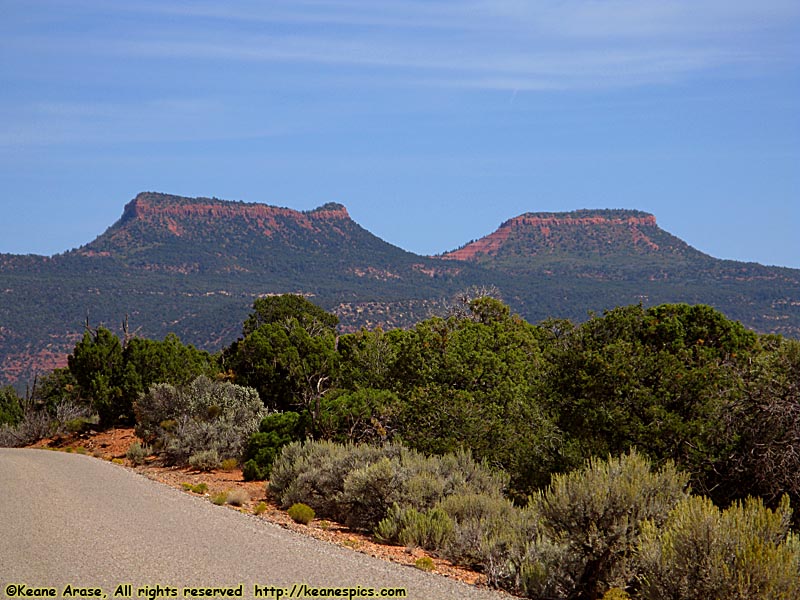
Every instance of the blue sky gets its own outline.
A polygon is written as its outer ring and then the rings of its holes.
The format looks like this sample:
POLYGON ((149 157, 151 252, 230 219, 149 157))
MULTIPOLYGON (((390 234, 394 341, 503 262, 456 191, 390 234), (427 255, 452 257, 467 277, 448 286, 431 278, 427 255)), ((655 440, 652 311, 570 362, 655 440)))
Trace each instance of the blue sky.
POLYGON ((437 254, 492 232, 502 221, 525 212, 629 207, 655 213, 660 226, 713 256, 800 268, 800 4, 795 0, 593 0, 358 1, 344 0, 183 1, 169 0, 0 0, 0 252, 54 254, 89 242, 120 216, 125 203, 143 190, 218 197, 308 210, 329 201, 343 202, 357 222, 385 240, 417 253, 437 254))

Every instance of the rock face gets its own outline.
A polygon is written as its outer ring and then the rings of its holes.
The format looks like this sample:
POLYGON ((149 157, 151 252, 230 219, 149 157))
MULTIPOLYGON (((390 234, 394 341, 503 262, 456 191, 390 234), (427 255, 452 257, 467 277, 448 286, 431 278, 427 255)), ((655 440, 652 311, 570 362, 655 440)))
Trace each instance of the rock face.
POLYGON ((234 221, 247 224, 250 228, 258 230, 268 236, 285 227, 285 223, 294 223, 300 227, 315 231, 315 222, 326 220, 351 220, 346 209, 342 204, 330 203, 308 212, 302 212, 287 208, 276 207, 263 204, 225 201, 214 198, 201 198, 193 199, 170 195, 154 193, 141 193, 125 206, 119 225, 129 224, 134 221, 140 221, 155 227, 165 226, 176 236, 182 235, 181 224, 188 221, 196 225, 206 224, 210 225, 225 221, 234 221))

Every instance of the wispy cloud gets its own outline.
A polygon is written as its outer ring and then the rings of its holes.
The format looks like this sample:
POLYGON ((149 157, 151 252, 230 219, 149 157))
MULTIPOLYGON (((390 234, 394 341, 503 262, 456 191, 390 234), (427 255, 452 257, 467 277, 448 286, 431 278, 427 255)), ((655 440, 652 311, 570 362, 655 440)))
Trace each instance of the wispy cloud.
POLYGON ((668 83, 717 69, 761 61, 759 55, 746 48, 710 44, 691 46, 668 43, 635 46, 625 45, 586 46, 569 48, 536 44, 499 48, 482 42, 468 47, 433 40, 419 45, 405 44, 397 40, 372 38, 350 39, 286 35, 242 36, 232 39, 210 35, 202 41, 158 38, 123 42, 109 40, 105 46, 108 52, 141 58, 283 63, 302 63, 327 67, 363 67, 378 70, 369 74, 373 79, 382 77, 397 81, 429 82, 440 86, 450 82, 462 82, 470 87, 537 89, 580 89, 668 83))
POLYGON ((383 0, 379 2, 363 0, 272 0, 267 3, 260 0, 241 0, 225 3, 202 0, 179 2, 167 0, 130 0, 113 6, 102 0, 60 0, 67 4, 115 12, 164 15, 216 21, 297 25, 332 24, 357 27, 389 27, 397 29, 440 29, 499 32, 526 32, 555 37, 586 38, 650 38, 657 36, 727 35, 766 27, 783 26, 800 16, 800 7, 794 0, 766 0, 762 2, 731 2, 727 0, 672 0, 668 2, 649 0, 570 0, 531 2, 527 0, 383 0))
MULTIPOLYGON (((668 2, 628 0, 537 2, 497 0, 402 2, 391 0, 379 3, 341 0, 277 0, 266 3, 249 0, 233 3, 132 0, 122 4, 83 0, 83 7, 105 12, 123 31, 112 36, 97 35, 91 39, 91 52, 99 48, 113 56, 159 60, 190 59, 376 68, 369 77, 406 81, 426 81, 431 71, 439 76, 437 82, 463 82, 472 87, 498 87, 494 82, 510 82, 522 89, 574 89, 666 83, 737 65, 779 63, 800 47, 788 36, 800 23, 800 4, 786 0, 769 0, 759 3, 712 0, 676 0, 668 2), (136 14, 128 32, 120 15, 136 14)), ((71 53, 90 50, 82 35, 51 34, 27 41, 71 53)))
MULTIPOLYGON (((6 0, 12 18, 0 25, 0 54, 14 59, 0 64, 0 78, 28 80, 40 77, 45 95, 6 110, 0 122, 0 144, 119 140, 124 141, 226 139, 277 133, 302 126, 307 117, 298 111, 272 115, 266 102, 248 123, 255 89, 285 89, 297 95, 310 92, 326 98, 328 86, 362 90, 440 88, 456 91, 495 90, 518 92, 585 91, 674 84, 717 74, 735 73, 737 77, 797 64, 800 48, 792 35, 800 26, 800 5, 794 0, 765 0, 759 3, 712 0, 606 0, 602 1, 570 0, 533 2, 525 0, 387 0, 380 2, 345 0, 242 0, 235 2, 140 0, 112 3, 102 0, 44 0, 31 9, 29 0, 6 0), (47 97, 50 80, 75 76, 99 101, 47 97), (171 80, 189 70, 196 71, 195 87, 182 93, 171 80), (106 95, 102 85, 135 91, 135 98, 120 102, 116 91, 106 95), (237 94, 236 98, 214 88, 216 78, 226 78, 237 94)), ((317 115, 317 127, 331 115, 317 115)))

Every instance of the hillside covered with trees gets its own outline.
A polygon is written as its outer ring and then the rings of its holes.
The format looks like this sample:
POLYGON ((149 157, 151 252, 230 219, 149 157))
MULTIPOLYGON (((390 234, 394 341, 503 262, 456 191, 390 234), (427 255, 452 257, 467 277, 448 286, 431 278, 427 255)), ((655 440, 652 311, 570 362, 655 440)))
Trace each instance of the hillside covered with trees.
POLYGON ((0 383, 14 383, 20 392, 37 375, 65 365, 68 353, 82 337, 87 323, 101 324, 124 338, 121 323, 127 319, 130 333, 157 340, 172 332, 200 349, 216 352, 234 342, 255 298, 287 293, 303 295, 339 317, 339 331, 354 332, 362 328, 407 328, 434 315, 445 315, 459 291, 477 286, 496 290, 512 310, 533 324, 553 317, 579 322, 613 307, 641 303, 647 307, 665 303, 707 304, 756 331, 800 338, 800 270, 712 259, 659 228, 653 215, 630 210, 596 210, 565 213, 529 213, 506 221, 496 232, 439 257, 418 256, 387 243, 352 221, 343 205, 331 203, 306 212, 259 204, 177 196, 143 192, 126 205, 120 219, 89 244, 52 257, 0 255, 0 383))
POLYGON ((226 459, 239 460, 248 479, 268 479, 271 492, 285 506, 304 502, 325 518, 337 519, 389 542, 422 547, 485 572, 493 584, 535 598, 795 598, 800 592, 800 541, 789 525, 797 526, 800 491, 800 342, 779 336, 756 334, 706 304, 629 305, 615 308, 581 323, 552 318, 534 326, 491 295, 467 294, 444 315, 425 319, 410 328, 339 331, 337 316, 295 294, 256 299, 237 340, 211 355, 168 335, 163 341, 118 336, 104 327, 87 330, 71 351, 67 367, 42 377, 26 399, 7 386, 0 396, 0 442, 19 446, 58 430, 134 425, 141 440, 166 463, 213 469, 226 459))

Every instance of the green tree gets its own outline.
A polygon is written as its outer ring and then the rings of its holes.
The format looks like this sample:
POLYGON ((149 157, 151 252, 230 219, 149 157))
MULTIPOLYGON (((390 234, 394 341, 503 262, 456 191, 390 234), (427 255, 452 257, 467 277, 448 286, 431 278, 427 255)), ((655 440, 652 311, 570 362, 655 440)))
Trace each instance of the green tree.
POLYGON ((433 318, 419 324, 400 338, 391 374, 393 390, 405 401, 399 419, 400 435, 406 443, 423 452, 440 454, 468 447, 477 458, 505 468, 511 474, 514 493, 523 497, 548 480, 560 440, 558 432, 540 398, 543 363, 537 329, 509 311, 507 307, 490 297, 472 300, 470 315, 445 319, 433 318))
POLYGON ((709 306, 701 304, 694 305, 684 304, 664 304, 647 309, 644 320, 644 329, 642 339, 650 346, 656 348, 668 348, 674 353, 684 349, 690 349, 695 361, 705 358, 725 359, 734 357, 738 354, 753 351, 757 342, 757 336, 738 322, 730 320, 720 312, 709 306))
POLYGON ((340 336, 338 341, 337 348, 340 358, 341 369, 339 378, 341 387, 352 390, 367 389, 388 389, 392 387, 391 375, 393 370, 401 340, 407 335, 405 331, 397 329, 385 332, 380 328, 371 331, 363 329, 357 332, 340 336))
POLYGON ((156 383, 169 383, 175 385, 184 385, 201 375, 213 376, 220 370, 210 353, 198 350, 190 345, 184 345, 175 334, 168 334, 163 341, 151 340, 143 338, 134 338, 128 341, 123 351, 123 361, 124 365, 120 383, 125 402, 133 402, 152 385, 156 383))
POLYGON ((0 389, 0 426, 5 425, 16 425, 22 418, 23 414, 21 400, 12 386, 5 386, 0 389))
POLYGON ((35 409, 45 409, 52 413, 59 403, 66 402, 78 405, 86 405, 90 401, 85 397, 77 380, 68 368, 57 368, 52 371, 36 378, 31 393, 31 403, 35 409))
MULTIPOLYGON (((725 499, 734 499, 750 494, 762 497, 770 506, 775 506, 783 494, 788 494, 793 504, 800 502, 800 341, 769 337, 764 339, 764 349, 748 362, 745 392, 739 401, 732 405, 729 414, 729 423, 739 442, 726 467, 723 480, 725 499)), ((800 524, 800 515, 795 515, 796 524, 800 524)))
POLYGON ((736 443, 736 437, 725 424, 731 405, 741 396, 743 387, 742 367, 757 341, 754 335, 707 306, 663 305, 646 310, 639 305, 617 308, 572 329, 547 346, 546 354, 550 363, 547 380, 552 410, 558 414, 558 423, 566 438, 562 458, 562 468, 570 468, 588 456, 616 455, 635 447, 655 460, 672 459, 682 468, 693 474, 693 488, 706 492, 718 487, 720 466, 731 453, 736 443))
POLYGON ((326 313, 300 296, 281 296, 260 299, 254 305, 254 312, 245 323, 245 337, 237 341, 224 352, 223 366, 232 370, 238 383, 256 388, 266 407, 279 411, 298 410, 306 411, 315 430, 321 414, 321 400, 335 384, 338 366, 338 355, 336 351, 335 316, 326 313))
POLYGON ((258 432, 252 434, 249 438, 243 459, 244 463, 243 474, 245 480, 261 480, 269 477, 273 463, 284 446, 294 441, 302 440, 305 436, 306 424, 299 413, 289 411, 281 413, 275 413, 265 416, 261 421, 258 432))
POLYGON ((320 438, 342 442, 367 443, 382 443, 392 439, 398 432, 398 415, 401 403, 397 395, 392 391, 363 388, 352 392, 345 390, 333 390, 322 399, 321 414, 318 424, 318 434, 320 438))
POLYGON ((99 415, 102 426, 109 426, 120 422, 128 424, 133 422, 132 402, 124 397, 120 385, 123 363, 123 355, 121 341, 109 330, 100 326, 96 331, 86 331, 83 338, 68 357, 69 370, 80 386, 85 396, 91 399, 92 405, 99 415))
POLYGON ((243 333, 245 337, 263 325, 267 324, 282 323, 292 318, 297 319, 301 326, 312 334, 319 333, 323 329, 334 331, 338 323, 338 316, 327 312, 300 295, 284 294, 285 295, 263 297, 256 300, 253 305, 253 310, 244 323, 243 328, 243 333))
POLYGON ((332 332, 324 331, 312 336, 294 317, 284 323, 264 324, 232 347, 227 363, 231 366, 239 383, 256 388, 267 407, 276 410, 287 410, 300 409, 308 411, 314 424, 318 421, 321 409, 320 401, 334 383, 338 359, 335 348, 335 337, 332 332))

